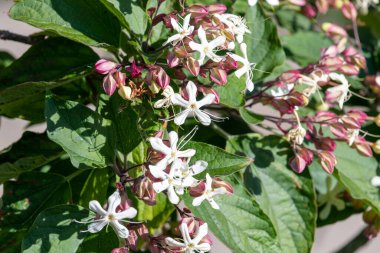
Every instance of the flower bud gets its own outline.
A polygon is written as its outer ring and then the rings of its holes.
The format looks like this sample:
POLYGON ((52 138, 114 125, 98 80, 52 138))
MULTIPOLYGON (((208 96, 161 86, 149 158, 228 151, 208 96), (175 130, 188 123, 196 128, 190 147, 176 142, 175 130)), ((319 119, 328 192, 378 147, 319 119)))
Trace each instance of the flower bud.
POLYGON ((294 5, 301 6, 303 6, 307 4, 307 1, 305 0, 289 0, 290 3, 294 5))
POLYGON ((120 87, 125 85, 126 78, 126 74, 119 71, 117 71, 113 74, 116 82, 117 87, 120 87))
POLYGON ((172 68, 178 66, 179 62, 179 58, 176 56, 174 52, 169 52, 167 56, 167 63, 170 68, 172 68))
POLYGON ((336 45, 332 45, 328 47, 321 50, 321 55, 323 56, 327 56, 334 57, 338 55, 340 53, 338 47, 336 45))
POLYGON ((334 170, 334 168, 337 163, 337 161, 335 155, 332 153, 333 152, 321 150, 323 151, 318 150, 317 153, 317 155, 319 159, 319 161, 322 167, 327 173, 332 174, 334 170))
POLYGON ((335 113, 328 111, 318 111, 315 115, 315 121, 321 123, 329 124, 338 122, 338 118, 339 119, 335 113))
POLYGON ((121 86, 118 91, 118 94, 125 100, 130 100, 128 101, 132 100, 133 96, 132 95, 133 91, 132 91, 131 87, 127 86, 121 86))
POLYGON ((228 76, 226 71, 220 68, 213 68, 210 70, 210 74, 209 76, 211 81, 215 82, 215 84, 222 86, 226 84, 227 82, 228 76))
POLYGON ((148 177, 145 177, 138 179, 134 184, 132 188, 133 191, 139 199, 143 200, 147 205, 155 205, 156 203, 155 196, 156 198, 156 192, 153 187, 153 183, 148 177))
POLYGON ((319 13, 320 12, 322 14, 328 13, 327 12, 329 8, 329 4, 328 0, 316 0, 316 5, 319 13))
POLYGON ((182 224, 186 224, 187 225, 190 236, 194 236, 196 232, 197 224, 197 222, 194 217, 185 217, 180 220, 179 225, 176 229, 177 232, 179 232, 180 232, 178 228, 178 227, 182 224), (178 229, 178 231, 177 230, 178 229))
POLYGON ((373 156, 373 153, 371 148, 371 144, 365 140, 365 138, 361 136, 357 136, 353 145, 353 146, 360 154, 364 156, 371 157, 373 156))
POLYGON ((149 231, 145 224, 141 224, 141 226, 140 224, 137 230, 138 236, 139 234, 141 238, 146 241, 149 240, 149 231))
POLYGON ((164 89, 168 86, 170 82, 170 78, 169 77, 163 69, 162 67, 154 65, 148 66, 149 70, 145 78, 145 82, 146 82, 153 93, 155 94, 159 91, 155 92, 153 92, 157 90, 155 86, 156 85, 157 85, 163 89, 164 89), (152 89, 153 87, 153 91, 152 89))
POLYGON ((206 5, 206 8, 209 14, 210 13, 215 14, 215 13, 222 14, 226 12, 227 8, 224 4, 217 3, 213 3, 215 4, 206 5))
POLYGON ((117 83, 112 73, 108 73, 103 79, 103 88, 106 94, 108 94, 110 96, 114 93, 117 87, 117 83))
POLYGON ((217 91, 210 87, 204 86, 200 86, 199 88, 198 86, 198 91, 202 92, 203 94, 204 95, 211 94, 209 93, 214 94, 215 97, 214 102, 215 104, 219 104, 220 103, 220 99, 218 94, 217 91))
POLYGON ((186 7, 185 12, 187 13, 191 13, 192 15, 192 17, 203 17, 209 14, 207 8, 201 5, 193 5, 191 6, 186 7))
POLYGON ((148 86, 149 90, 154 94, 155 94, 159 93, 161 89, 160 88, 155 82, 153 82, 149 85, 148 86))
POLYGON ((131 250, 135 251, 137 250, 137 246, 138 238, 137 234, 135 230, 129 230, 129 232, 130 232, 128 237, 126 238, 126 242, 128 246, 131 250))
POLYGON ((224 188, 225 190, 225 194, 229 194, 227 195, 233 194, 234 191, 232 186, 227 182, 222 180, 223 179, 217 178, 213 178, 212 183, 212 187, 213 189, 224 188))
POLYGON ((131 77, 132 78, 136 78, 140 76, 141 76, 141 75, 143 68, 140 66, 136 65, 136 63, 134 60, 129 67, 128 65, 125 69, 130 73, 131 77))
POLYGON ((340 26, 338 25, 326 22, 324 24, 323 22, 321 29, 325 32, 327 36, 333 39, 337 37, 342 38, 342 37, 346 37, 348 36, 346 30, 340 26))
POLYGON ((339 69, 339 71, 343 73, 343 74, 355 76, 358 75, 360 70, 359 67, 358 67, 354 65, 348 64, 346 64, 342 66, 339 69))
POLYGON ((313 160, 313 152, 306 148, 301 148, 295 153, 295 157, 290 158, 289 163, 290 166, 295 172, 300 173, 305 169, 305 167, 311 164, 313 160))
POLYGON ((117 64, 113 62, 103 59, 101 59, 96 62, 95 67, 96 71, 100 74, 106 75, 107 74, 117 67, 117 64))
POLYGON ((197 76, 199 75, 200 67, 198 60, 197 60, 192 57, 189 57, 185 59, 184 58, 183 65, 193 76, 197 76))
POLYGON ((357 16, 357 11, 353 3, 351 2, 345 2, 341 8, 343 16, 350 20, 356 20, 357 16))
POLYGON ((206 188, 205 182, 204 181, 200 181, 196 186, 192 187, 189 188, 189 194, 193 197, 197 197, 201 196, 204 192, 206 188))
POLYGON ((124 247, 120 247, 122 248, 115 248, 110 252, 113 253, 128 253, 129 252, 128 248, 124 247))
POLYGON ((289 70, 280 75, 279 80, 285 83, 294 83, 300 78, 301 74, 299 70, 289 70))
POLYGON ((323 138, 316 139, 314 142, 316 148, 320 150, 324 150, 333 152, 336 148, 336 144, 334 140, 328 137, 321 137, 323 138))
POLYGON ((380 127, 380 114, 378 114, 375 118, 375 122, 378 127, 380 127))
POLYGON ((380 140, 377 140, 377 141, 371 144, 373 150, 376 154, 380 154, 380 140))
POLYGON ((306 130, 301 126, 300 125, 296 128, 292 129, 287 133, 286 137, 289 142, 293 142, 298 145, 301 145, 303 142, 306 134, 306 130))
POLYGON ((310 4, 307 4, 302 7, 302 12, 305 16, 309 18, 313 18, 316 17, 317 13, 317 11, 314 6, 310 4))

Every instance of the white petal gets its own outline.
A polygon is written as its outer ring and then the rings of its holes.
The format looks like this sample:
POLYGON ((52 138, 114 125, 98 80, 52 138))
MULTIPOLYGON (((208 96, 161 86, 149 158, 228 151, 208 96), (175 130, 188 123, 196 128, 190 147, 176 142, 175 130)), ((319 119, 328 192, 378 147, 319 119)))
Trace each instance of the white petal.
POLYGON ((181 31, 182 33, 182 28, 180 27, 178 23, 175 19, 171 18, 170 21, 172 26, 174 30, 180 33, 181 31))
POLYGON ((201 205, 201 204, 206 198, 206 196, 204 195, 202 195, 193 199, 192 204, 193 206, 197 206, 201 205))
POLYGON ((96 233, 102 230, 107 223, 108 225, 108 222, 103 220, 101 221, 96 221, 92 223, 88 226, 88 232, 92 233, 96 233))
POLYGON ((245 61, 245 59, 244 58, 240 56, 235 54, 229 53, 228 55, 233 59, 236 61, 244 63, 245 61))
POLYGON ((254 83, 252 81, 250 76, 248 72, 246 74, 246 88, 249 92, 253 91, 254 87, 254 83))
POLYGON ((118 237, 123 238, 127 238, 129 235, 129 230, 123 225, 116 221, 111 221, 110 225, 111 225, 115 232, 117 233, 118 237))
POLYGON ((206 126, 210 125, 211 124, 211 120, 210 116, 200 110, 195 110, 194 112, 196 116, 200 122, 202 124, 206 126))
POLYGON ((215 209, 220 209, 219 205, 216 203, 214 199, 208 199, 209 202, 211 206, 215 209))
POLYGON ((241 50, 246 61, 248 61, 247 52, 247 47, 246 43, 241 43, 240 47, 240 51, 241 50))
POLYGON ((195 82, 190 81, 187 83, 186 90, 188 94, 189 99, 189 103, 191 104, 195 102, 196 102, 197 88, 197 86, 193 83, 195 82))
POLYGON ((203 29, 201 25, 198 29, 198 36, 201 42, 201 44, 206 44, 208 43, 204 29, 203 29))
POLYGON ((207 168, 208 164, 206 161, 200 160, 198 161, 196 161, 194 165, 191 166, 191 169, 193 173, 193 175, 196 175, 202 172, 207 168))
POLYGON ((206 243, 201 243, 203 244, 200 244, 194 247, 196 248, 196 249, 202 252, 207 252, 211 250, 211 248, 210 244, 206 243))
POLYGON ((155 164, 155 167, 160 168, 158 169, 164 170, 169 163, 170 165, 170 159, 171 157, 167 155, 166 157, 165 157, 155 164))
POLYGON ((169 137, 170 145, 172 150, 177 150, 178 135, 175 131, 171 131, 170 133, 169 131, 169 137))
POLYGON ((221 56, 217 55, 213 52, 209 50, 209 51, 206 52, 207 57, 211 59, 211 60, 215 62, 219 62, 224 58, 221 56))
POLYGON ((137 210, 135 208, 132 207, 128 208, 128 209, 121 212, 117 213, 114 214, 115 219, 119 220, 128 219, 133 219, 137 214, 137 210))
POLYGON ((191 16, 191 13, 189 14, 184 18, 183 27, 184 30, 188 30, 191 16))
POLYGON ((213 103, 215 99, 215 95, 211 93, 207 94, 204 98, 203 97, 200 101, 196 102, 197 108, 201 108, 202 106, 207 105, 213 104, 213 103))
POLYGON ((220 36, 216 38, 210 42, 209 41, 208 47, 209 49, 213 49, 220 46, 224 44, 226 39, 224 36, 220 36))
POLYGON ((149 168, 150 173, 156 178, 161 179, 166 179, 168 175, 162 170, 162 166, 160 166, 150 165, 149 168))
POLYGON ((166 237, 168 238, 165 238, 165 241, 167 245, 174 247, 183 247, 187 246, 183 243, 177 241, 170 237, 166 237))
POLYGON ((156 137, 152 137, 148 139, 153 149, 162 153, 166 155, 171 154, 172 150, 167 146, 163 143, 162 139, 156 137))
POLYGON ((205 52, 204 51, 200 51, 200 56, 198 60, 200 66, 202 66, 204 62, 204 60, 206 56, 205 52))
POLYGON ((207 223, 205 223, 198 228, 198 232, 196 236, 193 240, 193 243, 197 245, 207 234, 208 232, 208 227, 207 223))
POLYGON ((190 112, 190 109, 185 109, 187 110, 184 110, 175 117, 174 122, 177 125, 182 125, 185 121, 187 117, 190 112))
POLYGON ((115 212, 116 208, 120 205, 121 201, 121 199, 120 195, 118 191, 115 191, 108 199, 108 212, 115 212))
POLYGON ((180 94, 175 94, 171 96, 171 101, 174 105, 178 105, 182 107, 187 108, 189 104, 189 102, 184 99, 180 94))
POLYGON ((266 0, 268 4, 269 4, 273 6, 278 6, 279 4, 279 0, 266 0))
POLYGON ((154 103, 154 108, 161 108, 165 106, 165 105, 168 101, 168 99, 161 99, 157 101, 154 103))
POLYGON ((167 192, 169 201, 173 204, 178 204, 180 200, 175 191, 173 186, 171 185, 170 185, 167 192))
POLYGON ((380 177, 378 176, 376 176, 372 178, 371 183, 373 186, 378 187, 380 186, 380 177))
POLYGON ((188 243, 192 241, 190 236, 189 234, 188 227, 186 223, 182 223, 180 227, 180 229, 183 239, 185 242, 185 244, 190 244, 188 243))
POLYGON ((105 216, 107 213, 101 206, 99 202, 95 200, 93 200, 89 202, 89 209, 93 211, 102 216, 105 216))
POLYGON ((196 151, 197 150, 191 149, 186 149, 188 150, 178 151, 177 150, 177 154, 176 152, 178 158, 191 157, 195 155, 196 151))
POLYGON ((211 177, 207 172, 206 177, 206 189, 208 190, 212 189, 212 178, 211 177))
POLYGON ((179 41, 180 39, 181 41, 181 36, 180 34, 176 34, 174 35, 173 35, 167 39, 167 41, 163 43, 163 47, 164 46, 170 43, 179 41))
POLYGON ((159 193, 169 188, 170 184, 169 186, 168 180, 163 180, 165 181, 157 182, 153 183, 153 187, 156 192, 159 193))
POLYGON ((249 71, 248 67, 244 65, 245 66, 243 66, 237 70, 235 72, 236 77, 240 79, 241 77, 242 76, 248 72, 249 71))
POLYGON ((189 46, 192 50, 201 52, 202 50, 203 52, 203 46, 200 44, 193 41, 190 41, 189 44, 189 46))
POLYGON ((252 6, 256 5, 258 0, 248 0, 248 4, 251 6, 252 6))

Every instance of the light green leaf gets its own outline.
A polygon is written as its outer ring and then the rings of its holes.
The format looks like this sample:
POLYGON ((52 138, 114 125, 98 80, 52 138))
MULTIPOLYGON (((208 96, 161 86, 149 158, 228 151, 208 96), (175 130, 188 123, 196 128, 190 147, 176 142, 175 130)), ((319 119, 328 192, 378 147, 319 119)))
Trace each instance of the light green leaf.
POLYGON ((48 139, 45 133, 44 134, 40 134, 29 132, 25 132, 20 140, 9 147, 5 151, 1 152, 0 159, 0 183, 12 178, 17 178, 21 173, 35 169, 48 163, 59 157, 63 154, 63 150, 56 144, 48 139))
POLYGON ((121 28, 118 21, 99 1, 85 0, 18 0, 10 11, 10 16, 14 19, 23 21, 33 26, 40 28, 44 30, 51 31, 59 35, 70 39, 79 42, 92 46, 97 46, 106 47, 111 46, 118 47, 121 28))
POLYGON ((47 119, 47 125, 48 135, 50 139, 60 145, 69 155, 73 166, 79 168, 87 167, 102 168, 112 164, 115 152, 114 149, 112 129, 111 122, 102 118, 100 115, 88 108, 76 102, 60 100, 52 95, 48 95, 46 99, 45 111, 45 115, 47 119))
POLYGON ((183 148, 186 149, 192 148, 196 150, 196 154, 191 159, 190 164, 195 161, 202 160, 206 161, 208 164, 207 170, 196 176, 199 178, 203 178, 207 172, 212 176, 228 175, 247 167, 254 161, 247 157, 239 156, 229 153, 222 149, 215 146, 204 143, 198 142, 190 142, 183 148))
POLYGON ((34 222, 25 238, 23 239, 22 246, 22 253, 38 253, 42 252, 57 253, 61 253, 76 252, 83 240, 89 234, 81 232, 87 229, 87 225, 74 222, 73 220, 83 221, 87 221, 89 216, 91 216, 89 211, 78 206, 72 205, 61 205, 47 209, 40 213, 34 222))
POLYGON ((39 212, 47 208, 55 205, 67 203, 71 198, 71 193, 70 186, 65 177, 57 174, 36 172, 25 172, 15 181, 9 181, 5 182, 4 187, 3 204, 2 211, 4 214, 0 223, 1 227, 20 227, 26 224, 35 218, 39 212))
POLYGON ((215 197, 215 201, 219 204, 220 210, 213 209, 209 203, 205 201, 198 207, 192 206, 192 198, 188 195, 185 199, 185 203, 191 210, 197 218, 199 217, 208 224, 209 229, 227 246, 235 253, 259 253, 263 252, 268 253, 276 253, 281 252, 277 242, 276 233, 272 224, 268 217, 261 209, 253 198, 247 194, 244 188, 240 184, 234 183, 232 185, 234 189, 234 194, 230 195, 219 195, 215 197))
POLYGON ((220 99, 220 103, 229 107, 233 108, 237 108, 243 105, 244 105, 244 100, 245 82, 245 78, 238 79, 238 78, 233 74, 228 77, 228 82, 226 85, 222 86, 215 85, 214 88, 217 92, 219 96, 220 99))
POLYGON ((259 205, 270 218, 276 230, 282 251, 287 253, 296 252, 310 252, 313 242, 316 223, 316 198, 311 178, 306 174, 297 174, 287 167, 287 156, 290 152, 289 147, 287 143, 282 142, 280 138, 274 136, 262 138, 258 135, 254 134, 248 134, 250 135, 236 136, 227 141, 227 150, 229 151, 247 155, 256 161, 244 172, 244 179, 246 187, 254 196, 259 205))
POLYGON ((240 107, 239 110, 239 112, 244 121, 248 123, 249 124, 256 124, 261 123, 264 119, 264 117, 260 115, 258 115, 254 113, 253 112, 248 110, 244 107, 240 107))

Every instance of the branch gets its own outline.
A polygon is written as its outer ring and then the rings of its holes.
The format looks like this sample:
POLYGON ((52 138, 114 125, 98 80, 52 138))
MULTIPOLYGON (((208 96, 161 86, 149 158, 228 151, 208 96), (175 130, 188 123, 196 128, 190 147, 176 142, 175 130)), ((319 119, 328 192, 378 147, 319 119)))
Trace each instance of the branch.
POLYGON ((13 33, 9 31, 4 30, 0 30, 0 39, 5 40, 10 40, 19 42, 27 44, 34 44, 42 39, 40 38, 42 37, 36 37, 26 36, 18 34, 13 33))
POLYGON ((365 235, 364 231, 366 230, 364 229, 354 238, 347 244, 337 251, 335 252, 338 253, 349 253, 354 252, 361 247, 366 244, 369 240, 365 235))

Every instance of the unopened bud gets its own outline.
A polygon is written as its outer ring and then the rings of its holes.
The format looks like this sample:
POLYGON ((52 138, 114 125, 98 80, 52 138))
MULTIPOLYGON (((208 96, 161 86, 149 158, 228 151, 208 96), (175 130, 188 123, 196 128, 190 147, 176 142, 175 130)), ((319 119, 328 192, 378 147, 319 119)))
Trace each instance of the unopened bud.
POLYGON ((159 85, 158 85, 154 82, 153 82, 149 85, 148 86, 149 90, 154 94, 155 94, 159 93, 161 89, 159 85))
POLYGON ((96 62, 95 67, 96 71, 100 74, 106 75, 107 74, 117 67, 117 64, 111 61, 105 60, 106 59, 101 59, 96 62))
POLYGON ((203 17, 207 15, 208 14, 208 10, 204 6, 200 5, 194 5, 186 7, 185 12, 187 13, 191 13, 192 15, 192 17, 203 17))
POLYGON ((334 170, 334 168, 337 163, 336 157, 335 156, 332 152, 328 151, 322 151, 318 150, 317 154, 319 159, 319 161, 322 167, 327 173, 332 174, 334 170))
POLYGON ((172 68, 178 66, 179 62, 179 58, 176 56, 174 52, 169 52, 167 56, 167 63, 170 68, 172 68))
POLYGON ((380 140, 377 140, 377 141, 371 144, 373 150, 376 154, 380 154, 380 140))
POLYGON ((117 87, 117 83, 112 73, 108 73, 103 79, 103 88, 106 94, 108 94, 110 96, 114 93, 117 87))
POLYGON ((314 6, 310 4, 307 4, 302 7, 302 12, 305 16, 309 18, 313 18, 316 17, 317 13, 317 11, 314 6))
POLYGON ((156 203, 155 196, 156 198, 156 192, 153 187, 153 183, 148 177, 145 177, 138 179, 134 184, 132 189, 133 191, 139 199, 143 200, 147 205, 155 205, 156 203))
POLYGON ((201 196, 204 192, 206 188, 205 182, 204 181, 200 181, 196 186, 188 188, 190 189, 189 192, 192 197, 197 197, 201 196))
POLYGON ((228 76, 226 71, 220 68, 212 68, 210 71, 210 77, 211 81, 215 82, 217 85, 221 85, 221 86, 226 84, 227 82, 228 76))
POLYGON ((132 100, 133 96, 132 95, 133 91, 132 91, 131 87, 127 86, 121 86, 118 91, 118 94, 125 100, 130 100, 128 101, 132 100))
POLYGON ((213 178, 212 183, 212 187, 213 189, 224 188, 225 190, 225 194, 229 194, 227 195, 233 194, 234 191, 232 186, 227 182, 222 180, 223 179, 217 178, 213 178))
POLYGON ((187 57, 183 62, 183 66, 194 76, 198 76, 200 71, 200 66, 198 61, 192 57, 187 57))
POLYGON ((342 13, 344 16, 345 17, 350 20, 356 20, 357 16, 357 11, 353 3, 351 2, 345 2, 342 6, 341 11, 342 9, 342 13))
POLYGON ((215 4, 206 5, 206 10, 207 8, 208 13, 212 13, 215 14, 213 13, 224 14, 222 13, 226 12, 227 8, 224 4, 217 3, 213 3, 215 4))
POLYGON ((214 102, 215 104, 219 104, 220 103, 220 99, 219 95, 216 90, 215 90, 211 87, 204 86, 200 86, 199 88, 198 86, 198 91, 202 92, 204 96, 205 95, 210 94, 210 93, 214 95, 215 97, 214 102))
POLYGON ((328 0, 316 0, 316 4, 317 8, 320 13, 324 14, 328 11, 329 7, 329 3, 328 0))

